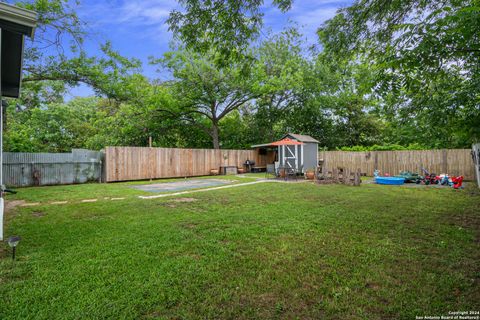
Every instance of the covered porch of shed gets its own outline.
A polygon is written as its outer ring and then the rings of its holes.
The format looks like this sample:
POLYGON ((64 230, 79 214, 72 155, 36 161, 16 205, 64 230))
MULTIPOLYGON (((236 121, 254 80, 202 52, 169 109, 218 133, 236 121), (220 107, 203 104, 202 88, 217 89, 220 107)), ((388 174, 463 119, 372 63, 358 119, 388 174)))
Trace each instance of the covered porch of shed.
POLYGON ((289 138, 284 138, 284 139, 265 144, 255 145, 252 146, 256 151, 259 160, 253 168, 265 169, 268 172, 275 173, 278 168, 284 168, 292 170, 296 173, 303 173, 303 143, 289 138))
POLYGON ((255 159, 253 159, 255 163, 252 167, 252 171, 256 172, 265 171, 269 171, 269 168, 273 168, 274 171, 275 164, 278 160, 278 147, 274 146, 270 146, 269 144, 258 145, 252 146, 254 150, 255 154, 255 159))

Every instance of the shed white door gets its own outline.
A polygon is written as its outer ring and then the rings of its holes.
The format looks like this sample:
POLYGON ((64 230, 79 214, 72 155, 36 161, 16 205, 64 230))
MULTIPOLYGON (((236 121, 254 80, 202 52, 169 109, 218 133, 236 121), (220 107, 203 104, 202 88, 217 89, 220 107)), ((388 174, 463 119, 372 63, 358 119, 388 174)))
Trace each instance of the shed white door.
POLYGON ((286 145, 288 146, 283 146, 283 156, 284 154, 283 160, 283 164, 285 167, 294 168, 298 168, 298 146, 296 145, 289 145, 291 146, 286 145))

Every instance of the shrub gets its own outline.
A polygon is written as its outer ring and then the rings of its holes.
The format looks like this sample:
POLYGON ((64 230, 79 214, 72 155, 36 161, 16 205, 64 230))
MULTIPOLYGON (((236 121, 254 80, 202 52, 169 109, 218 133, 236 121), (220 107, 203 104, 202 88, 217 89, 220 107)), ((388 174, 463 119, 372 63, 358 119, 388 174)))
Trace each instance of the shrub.
POLYGON ((420 150, 431 149, 429 148, 421 145, 417 143, 414 143, 407 146, 404 146, 396 144, 379 145, 365 146, 361 146, 341 147, 337 147, 337 150, 342 151, 383 151, 406 150, 420 150))

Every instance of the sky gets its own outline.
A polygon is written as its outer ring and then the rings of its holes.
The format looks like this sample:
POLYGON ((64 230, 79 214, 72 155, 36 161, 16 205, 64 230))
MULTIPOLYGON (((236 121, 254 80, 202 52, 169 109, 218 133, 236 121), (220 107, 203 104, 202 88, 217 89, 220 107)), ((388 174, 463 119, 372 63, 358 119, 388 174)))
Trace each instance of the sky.
MULTIPOLYGON (((177 1, 169 0, 82 0, 77 10, 80 18, 87 24, 88 38, 85 44, 86 51, 92 55, 99 53, 99 45, 107 40, 111 42, 114 49, 120 52, 123 56, 140 59, 143 63, 143 73, 150 78, 162 78, 162 75, 156 72, 155 67, 148 65, 149 56, 161 57, 164 52, 168 51, 172 36, 165 22, 172 9, 181 9, 177 1)), ((266 0, 262 10, 264 14, 264 33, 268 30, 278 32, 285 28, 290 21, 298 24, 306 38, 308 44, 317 44, 317 38, 315 32, 320 25, 333 16, 338 9, 350 5, 354 0, 294 0, 292 8, 288 12, 283 13, 275 7, 271 5, 271 1, 266 0)), ((93 93, 87 86, 81 86, 71 90, 70 96, 86 96, 93 93)))

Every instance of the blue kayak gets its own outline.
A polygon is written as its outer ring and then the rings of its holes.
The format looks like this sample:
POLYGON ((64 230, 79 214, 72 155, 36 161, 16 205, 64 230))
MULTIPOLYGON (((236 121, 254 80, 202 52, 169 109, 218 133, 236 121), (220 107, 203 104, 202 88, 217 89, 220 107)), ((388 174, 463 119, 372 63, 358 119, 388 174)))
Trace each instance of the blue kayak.
POLYGON ((377 184, 390 185, 403 185, 405 181, 405 178, 401 177, 375 177, 375 181, 377 184))

